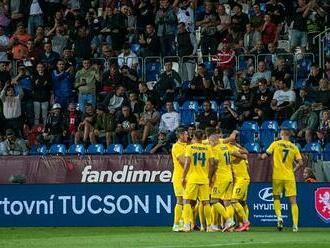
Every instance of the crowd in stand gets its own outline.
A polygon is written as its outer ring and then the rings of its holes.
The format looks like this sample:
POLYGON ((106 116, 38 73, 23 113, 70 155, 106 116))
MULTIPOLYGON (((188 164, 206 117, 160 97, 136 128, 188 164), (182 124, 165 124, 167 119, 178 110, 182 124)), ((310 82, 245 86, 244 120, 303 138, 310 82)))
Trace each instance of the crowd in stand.
POLYGON ((182 103, 187 100, 198 100, 203 109, 196 117, 196 123, 188 127, 189 134, 196 128, 214 127, 218 132, 229 133, 245 121, 253 120, 261 123, 266 120, 297 120, 299 131, 296 135, 300 143, 320 142, 323 147, 330 139, 330 58, 322 65, 313 63, 304 81, 303 87, 296 88, 292 61, 286 59, 285 54, 289 52, 294 54, 308 52, 318 56, 317 48, 313 42, 313 37, 323 31, 328 24, 330 9, 330 0, 300 0, 296 1, 282 0, 259 1, 237 0, 201 1, 195 0, 97 0, 93 1, 73 0, 0 0, 0 71, 1 105, 0 112, 2 141, 0 150, 3 155, 27 154, 30 146, 34 144, 103 144, 155 143, 151 153, 168 153, 170 144, 175 140, 174 131, 181 124, 176 102, 182 103), (141 58, 177 56, 181 59, 180 70, 176 70, 171 59, 164 60, 164 69, 157 77, 157 81, 152 87, 141 74, 141 58), (237 72, 236 63, 239 55, 246 55, 246 67, 237 72), (211 101, 216 101, 223 109, 220 114, 211 109, 211 101), (279 47, 279 40, 287 40, 289 45, 286 49, 279 47), (259 59, 255 69, 253 56, 269 54, 259 59), (213 67, 206 66, 203 57, 208 57, 213 67))

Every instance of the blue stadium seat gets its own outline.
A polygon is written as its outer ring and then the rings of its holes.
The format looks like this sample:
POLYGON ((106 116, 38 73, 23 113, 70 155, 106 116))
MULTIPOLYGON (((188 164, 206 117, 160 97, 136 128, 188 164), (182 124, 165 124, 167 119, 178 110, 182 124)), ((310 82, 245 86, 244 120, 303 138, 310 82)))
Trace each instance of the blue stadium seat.
POLYGON ((323 160, 326 161, 330 161, 330 143, 326 144, 326 145, 323 151, 323 160))
POLYGON ((87 150, 87 153, 90 154, 100 155, 104 154, 105 150, 103 145, 101 144, 93 144, 89 145, 89 146, 87 150))
POLYGON ((211 75, 213 74, 215 66, 213 62, 211 61, 204 61, 205 68, 207 72, 211 75))
POLYGON ((112 144, 108 146, 107 149, 107 154, 122 154, 123 152, 123 146, 120 144, 112 144))
POLYGON ((141 145, 139 144, 129 144, 126 148, 125 153, 128 154, 142 154, 144 150, 143 149, 141 145))
POLYGON ((48 153, 52 155, 65 155, 66 153, 66 148, 64 144, 55 144, 51 145, 51 146, 48 153))
POLYGON ((254 143, 258 141, 259 133, 259 127, 257 123, 256 122, 248 121, 244 121, 240 129, 240 144, 244 145, 243 146, 248 143, 254 143))
POLYGON ((183 81, 181 87, 183 90, 186 90, 190 88, 190 82, 188 81, 183 81))
POLYGON ((314 162, 315 161, 321 158, 322 152, 322 148, 320 144, 318 143, 309 143, 304 146, 303 151, 304 153, 308 153, 312 154, 313 158, 314 162))
POLYGON ((297 122, 295 121, 285 120, 287 121, 283 121, 282 125, 281 123, 281 128, 283 128, 288 129, 292 131, 296 131, 297 129, 297 122))
POLYGON ((32 145, 32 146, 29 153, 31 155, 46 155, 48 151, 47 148, 47 146, 45 145, 32 145))
POLYGON ((68 154, 77 155, 84 155, 86 151, 86 150, 83 144, 73 144, 69 147, 68 152, 68 154))
POLYGON ((151 143, 147 145, 145 149, 145 153, 148 154, 149 154, 152 149, 155 145, 156 144, 151 143))
POLYGON ((136 54, 138 55, 140 48, 140 44, 136 43, 132 43, 130 46, 130 50, 136 54))
POLYGON ((261 146, 267 149, 269 146, 275 139, 278 133, 279 127, 277 121, 266 121, 262 123, 260 130, 260 142, 261 146))
POLYGON ((259 144, 257 143, 246 143, 244 147, 248 150, 249 153, 259 153, 261 152, 261 148, 259 144))
POLYGON ((193 124, 195 121, 195 115, 198 111, 198 102, 196 101, 185 101, 182 106, 181 111, 181 124, 185 126, 187 126, 193 124))
POLYGON ((145 62, 146 70, 146 74, 145 76, 146 82, 153 81, 157 81, 158 74, 161 72, 161 64, 162 63, 153 61, 151 62, 145 62))

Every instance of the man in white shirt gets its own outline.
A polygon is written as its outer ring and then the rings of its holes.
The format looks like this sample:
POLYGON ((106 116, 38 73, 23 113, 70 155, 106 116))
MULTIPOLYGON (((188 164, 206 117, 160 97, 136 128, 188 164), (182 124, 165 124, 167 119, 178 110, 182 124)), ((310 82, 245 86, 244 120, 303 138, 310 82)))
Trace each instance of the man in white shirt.
POLYGON ((167 140, 171 141, 175 141, 175 130, 179 127, 180 119, 180 115, 174 109, 173 102, 169 101, 167 101, 166 104, 166 113, 162 114, 159 127, 159 130, 162 130, 167 131, 167 140))
POLYGON ((271 103, 271 107, 275 112, 275 119, 280 119, 284 120, 290 118, 293 112, 293 108, 296 100, 296 96, 294 91, 290 90, 291 83, 291 79, 285 79, 278 82, 278 84, 279 90, 275 91, 272 102, 271 103))
POLYGON ((266 69, 266 65, 264 61, 260 61, 258 64, 257 72, 254 73, 251 80, 250 87, 252 88, 257 87, 258 81, 263 78, 267 80, 269 83, 269 81, 271 78, 271 71, 270 71, 266 69))
POLYGON ((123 51, 122 53, 118 55, 118 64, 120 68, 124 65, 126 65, 131 69, 137 69, 138 63, 138 58, 136 54, 131 51, 128 44, 124 44, 123 47, 123 51))
POLYGON ((8 57, 7 59, 7 54, 6 52, 8 48, 9 41, 9 37, 4 34, 4 27, 0 26, 0 61, 7 61, 8 57))

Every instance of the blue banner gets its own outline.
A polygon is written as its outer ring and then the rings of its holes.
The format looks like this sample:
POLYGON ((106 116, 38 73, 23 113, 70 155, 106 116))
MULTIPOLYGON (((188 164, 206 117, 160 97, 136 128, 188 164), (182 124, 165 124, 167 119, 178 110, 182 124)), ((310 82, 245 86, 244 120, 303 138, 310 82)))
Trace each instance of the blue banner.
MULTIPOLYGON (((0 226, 128 226, 171 226, 173 219, 173 211, 175 200, 171 184, 144 184, 68 184, 46 185, 0 185, 0 226)), ((300 226, 330 227, 330 184, 310 184, 300 183, 298 187, 298 202, 300 213, 300 226)), ((250 220, 253 226, 274 226, 276 221, 273 208, 271 184, 265 183, 254 183, 250 185, 248 201, 250 212, 250 220)), ((291 227, 291 211, 287 199, 282 202, 282 213, 286 225, 291 227)))

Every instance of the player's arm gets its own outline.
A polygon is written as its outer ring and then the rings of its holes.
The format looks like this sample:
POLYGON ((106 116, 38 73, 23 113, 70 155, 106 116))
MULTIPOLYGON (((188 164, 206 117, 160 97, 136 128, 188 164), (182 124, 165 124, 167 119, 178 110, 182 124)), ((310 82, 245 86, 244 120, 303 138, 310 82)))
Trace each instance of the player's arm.
POLYGON ((274 142, 273 142, 266 151, 265 153, 259 155, 258 158, 262 160, 264 160, 270 156, 271 156, 274 150, 275 144, 274 142))
POLYGON ((302 159, 300 159, 296 161, 296 165, 297 164, 295 168, 294 167, 294 172, 295 172, 304 166, 302 165, 304 164, 302 159))
POLYGON ((178 155, 180 156, 176 157, 177 160, 182 167, 183 169, 185 165, 185 159, 184 155, 178 155))
POLYGON ((223 139, 223 143, 225 144, 233 142, 236 140, 236 136, 237 136, 239 132, 236 130, 234 130, 230 135, 229 137, 223 139))
POLYGON ((190 166, 190 157, 186 157, 185 160, 183 173, 182 178, 182 184, 184 188, 186 184, 186 179, 190 166))
POLYGON ((229 154, 237 158, 247 160, 248 159, 248 155, 243 153, 241 153, 238 151, 234 151, 229 154))
POLYGON ((218 167, 219 161, 215 159, 211 158, 210 160, 209 158, 209 179, 210 185, 214 186, 213 185, 214 183, 216 178, 215 177, 215 173, 218 167))

